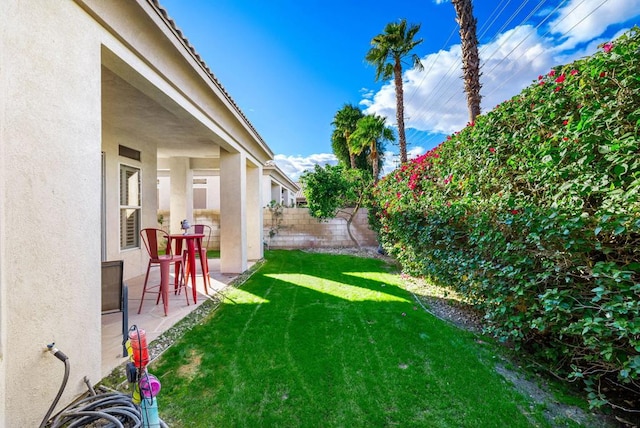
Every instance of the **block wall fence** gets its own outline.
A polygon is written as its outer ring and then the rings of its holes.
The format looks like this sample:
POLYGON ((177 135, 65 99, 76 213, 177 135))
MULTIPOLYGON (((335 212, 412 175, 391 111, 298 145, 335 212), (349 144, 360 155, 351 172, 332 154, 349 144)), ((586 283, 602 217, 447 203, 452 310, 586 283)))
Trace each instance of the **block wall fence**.
MULTIPOLYGON (((276 227, 271 211, 265 208, 263 212, 263 221, 264 241, 266 246, 271 249, 292 249, 315 248, 348 247, 355 247, 353 242, 349 237, 345 218, 337 217, 325 222, 321 222, 310 216, 308 208, 283 208, 282 213, 282 221, 277 229, 277 233, 270 239, 269 232, 276 227)), ((351 225, 351 232, 361 246, 374 247, 378 245, 376 235, 369 227, 367 219, 367 209, 360 209, 351 225)), ((211 210, 194 210, 193 224, 206 224, 212 226, 212 236, 208 247, 217 251, 220 247, 220 221, 219 212, 211 210)), ((162 223, 160 227, 167 229, 170 222, 170 213, 166 211, 158 211, 158 218, 162 217, 162 223)))

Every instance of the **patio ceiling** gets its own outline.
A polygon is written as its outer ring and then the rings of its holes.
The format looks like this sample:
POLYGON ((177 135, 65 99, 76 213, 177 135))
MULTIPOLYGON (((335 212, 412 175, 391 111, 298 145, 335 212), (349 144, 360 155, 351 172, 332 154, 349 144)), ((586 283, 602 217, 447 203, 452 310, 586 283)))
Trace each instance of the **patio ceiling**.
POLYGON ((167 158, 177 156, 195 158, 219 158, 220 148, 216 141, 217 136, 198 122, 182 108, 167 96, 156 90, 153 99, 106 67, 102 66, 102 109, 103 125, 109 128, 111 134, 116 137, 138 135, 143 139, 157 144, 157 158, 167 158))

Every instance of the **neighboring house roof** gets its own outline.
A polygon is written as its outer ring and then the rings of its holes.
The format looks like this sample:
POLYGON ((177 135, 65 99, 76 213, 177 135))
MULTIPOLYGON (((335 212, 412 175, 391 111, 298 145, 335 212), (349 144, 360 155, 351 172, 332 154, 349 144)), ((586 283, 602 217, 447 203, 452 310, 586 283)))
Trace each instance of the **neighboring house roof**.
POLYGON ((298 192, 300 188, 298 183, 295 182, 290 178, 279 168, 275 162, 271 161, 267 161, 263 168, 263 175, 268 175, 277 182, 285 187, 289 188, 293 193, 298 192))
POLYGON ((220 90, 226 99, 244 121, 247 126, 255 135, 258 140, 263 144, 265 148, 273 158, 273 153, 261 136, 230 95, 213 73, 194 47, 183 33, 177 26, 175 22, 169 15, 166 9, 160 5, 159 0, 146 0, 150 5, 155 8, 163 19, 173 31, 182 41, 184 45, 194 58, 201 66, 210 77, 214 83, 220 90))
POLYGON ((306 197, 304 194, 304 187, 302 183, 300 182, 295 183, 298 185, 299 189, 296 194, 295 196, 297 204, 301 203, 305 203, 307 202, 306 197))

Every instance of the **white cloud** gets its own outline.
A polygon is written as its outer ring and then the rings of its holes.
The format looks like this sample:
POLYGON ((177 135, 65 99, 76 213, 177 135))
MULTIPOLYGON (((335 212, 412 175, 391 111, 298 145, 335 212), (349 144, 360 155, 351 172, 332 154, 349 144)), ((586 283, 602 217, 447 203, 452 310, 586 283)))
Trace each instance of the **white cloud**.
POLYGON ((372 98, 375 94, 375 91, 367 88, 361 88, 359 92, 360 92, 363 98, 368 99, 372 98))
POLYGON ((548 23, 550 32, 562 38, 563 42, 556 49, 563 50, 572 49, 583 43, 588 42, 601 36, 610 25, 623 22, 640 14, 640 0, 609 0, 605 2, 601 0, 571 0, 557 11, 557 17, 548 23))
MULTIPOLYGON (((640 0, 610 0, 597 9, 603 0, 569 0, 568 4, 557 11, 545 30, 537 29, 531 25, 521 25, 496 36, 491 42, 480 46, 482 95, 482 111, 486 113, 500 103, 512 97, 534 81, 538 75, 547 73, 551 67, 569 62, 595 52, 598 44, 608 40, 602 36, 610 25, 622 23, 640 15, 640 0)), ((462 78, 461 53, 460 45, 454 45, 448 49, 422 57, 423 71, 411 69, 404 72, 405 114, 405 126, 426 132, 416 141, 407 133, 408 145, 426 145, 424 139, 429 134, 449 134, 463 128, 469 120, 462 78)), ((389 124, 395 124, 395 90, 392 80, 386 84, 371 98, 362 103, 367 114, 375 113, 386 117, 389 124)))
MULTIPOLYGON (((482 63, 482 111, 486 113, 500 103, 510 98, 537 79, 537 75, 547 73, 551 67, 593 54, 601 43, 614 39, 626 30, 620 30, 613 38, 604 35, 609 26, 620 24, 640 16, 640 0, 569 0, 567 4, 557 10, 548 23, 538 28, 531 25, 521 25, 496 36, 489 43, 479 46, 482 63)), ((423 71, 411 69, 404 72, 405 111, 409 160, 417 157, 444 139, 443 134, 450 134, 463 128, 469 120, 462 78, 460 45, 454 45, 445 50, 422 57, 423 71)), ((376 92, 362 87, 360 104, 366 114, 377 114, 386 117, 389 125, 395 126, 395 90, 392 82, 388 82, 376 92)), ((279 167, 293 179, 297 180, 303 171, 312 169, 315 164, 338 164, 334 154, 319 154, 306 157, 277 155, 275 159, 279 167)), ((397 152, 387 151, 381 174, 385 175, 394 170, 398 162, 397 152)), ((449 3, 449 0, 432 0, 437 4, 449 3)), ((546 10, 544 17, 552 11, 546 10)))
MULTIPOLYGON (((315 154, 307 157, 297 156, 275 155, 274 159, 278 167, 294 181, 298 181, 300 176, 303 172, 313 170, 316 164, 323 166, 327 164, 335 165, 339 164, 337 158, 332 154, 325 153, 323 154, 315 154)), ((381 177, 395 170, 399 163, 399 155, 391 151, 385 151, 383 165, 381 169, 381 177)), ((423 147, 416 146, 408 150, 408 158, 412 159, 422 154, 426 151, 423 147)))
POLYGON ((274 159, 278 167, 294 181, 298 181, 301 174, 306 171, 313 169, 315 165, 319 165, 323 166, 327 164, 336 165, 338 161, 334 154, 323 153, 321 154, 314 154, 306 157, 298 156, 275 155, 274 159))
MULTIPOLYGON (((447 50, 425 56, 422 60, 424 68, 423 72, 412 69, 405 72, 404 80, 406 127, 435 133, 448 134, 463 128, 468 121, 468 114, 464 92, 461 67, 461 45, 455 45, 447 50)), ((544 39, 540 38, 531 26, 521 26, 504 33, 490 43, 480 47, 481 57, 486 59, 482 67, 482 101, 483 111, 487 111, 499 103, 515 94, 514 87, 521 89, 531 82, 536 71, 548 70, 554 63, 544 39), (508 78, 509 84, 504 83, 508 78)), ((388 123, 395 123, 395 91, 393 83, 389 82, 373 97, 373 104, 366 109, 366 113, 374 113, 387 117, 388 123)))

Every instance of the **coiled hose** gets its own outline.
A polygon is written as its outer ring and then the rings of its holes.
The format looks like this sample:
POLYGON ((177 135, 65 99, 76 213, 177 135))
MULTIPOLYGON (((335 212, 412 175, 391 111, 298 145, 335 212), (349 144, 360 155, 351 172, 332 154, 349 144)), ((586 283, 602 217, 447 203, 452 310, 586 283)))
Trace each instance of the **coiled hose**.
MULTIPOLYGON (((55 428, 66 427, 71 428, 87 426, 87 425, 114 428, 138 428, 143 426, 141 411, 140 407, 133 403, 131 396, 102 387, 98 388, 99 392, 97 394, 86 378, 85 379, 89 389, 88 396, 70 404, 61 411, 50 422, 49 419, 59 400, 66 386, 69 376, 70 368, 68 357, 51 344, 47 347, 56 357, 65 364, 65 371, 62 383, 56 396, 40 425, 40 428, 55 428), (100 420, 106 422, 97 425, 100 420)), ((167 424, 160 420, 160 427, 168 428, 167 424)))

